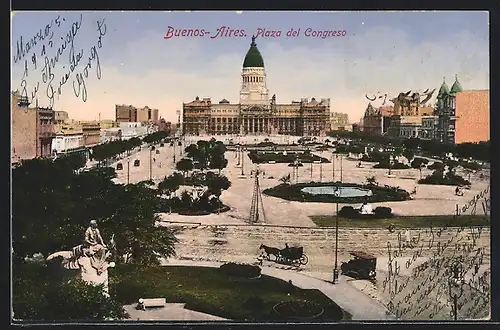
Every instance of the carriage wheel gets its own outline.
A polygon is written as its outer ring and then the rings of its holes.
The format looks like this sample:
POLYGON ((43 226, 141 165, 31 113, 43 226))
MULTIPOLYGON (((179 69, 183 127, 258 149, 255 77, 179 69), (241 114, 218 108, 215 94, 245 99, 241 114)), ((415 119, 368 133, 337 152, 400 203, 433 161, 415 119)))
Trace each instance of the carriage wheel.
POLYGON ((300 264, 305 265, 308 263, 308 258, 304 253, 301 258, 299 260, 300 264))

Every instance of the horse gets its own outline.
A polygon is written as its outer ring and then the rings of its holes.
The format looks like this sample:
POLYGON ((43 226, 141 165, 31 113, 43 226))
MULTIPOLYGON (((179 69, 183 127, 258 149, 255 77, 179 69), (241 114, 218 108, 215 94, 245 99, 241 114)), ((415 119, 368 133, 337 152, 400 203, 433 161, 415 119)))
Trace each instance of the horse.
POLYGON ((263 249, 267 255, 267 259, 270 260, 270 255, 274 255, 276 259, 277 260, 280 256, 280 249, 274 247, 270 247, 263 244, 260 245, 259 249, 263 249))

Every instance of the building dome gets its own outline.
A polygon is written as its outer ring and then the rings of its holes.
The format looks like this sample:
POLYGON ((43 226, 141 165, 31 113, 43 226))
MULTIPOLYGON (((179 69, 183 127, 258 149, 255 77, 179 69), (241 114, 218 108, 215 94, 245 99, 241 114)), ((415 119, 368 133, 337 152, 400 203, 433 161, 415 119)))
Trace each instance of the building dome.
POLYGON ((244 59, 243 66, 243 68, 252 67, 260 67, 264 68, 264 62, 261 54, 257 47, 256 43, 255 42, 255 38, 253 35, 252 40, 252 42, 248 51, 244 59))
POLYGON ((449 89, 445 81, 445 78, 443 78, 443 82, 440 88, 438 93, 437 98, 441 98, 449 94, 449 89))
POLYGON ((458 78, 459 77, 455 76, 455 81, 451 88, 450 94, 455 94, 461 92, 463 90, 458 80, 458 78))

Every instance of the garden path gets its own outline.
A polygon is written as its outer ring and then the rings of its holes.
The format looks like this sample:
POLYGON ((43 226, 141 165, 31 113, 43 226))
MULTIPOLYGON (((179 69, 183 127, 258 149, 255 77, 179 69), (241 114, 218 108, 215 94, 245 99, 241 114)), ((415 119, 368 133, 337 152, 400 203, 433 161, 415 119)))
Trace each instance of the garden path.
MULTIPOLYGON (((263 266, 262 269, 262 274, 278 278, 287 281, 291 280, 294 285, 300 288, 307 289, 318 289, 331 299, 343 309, 352 314, 352 320, 394 320, 395 318, 389 313, 385 307, 354 287, 350 285, 346 277, 340 276, 339 282, 334 285, 326 281, 321 280, 292 271, 263 266)), ((167 266, 190 266, 213 267, 218 267, 224 263, 218 262, 213 262, 186 260, 169 259, 161 264, 167 266)))

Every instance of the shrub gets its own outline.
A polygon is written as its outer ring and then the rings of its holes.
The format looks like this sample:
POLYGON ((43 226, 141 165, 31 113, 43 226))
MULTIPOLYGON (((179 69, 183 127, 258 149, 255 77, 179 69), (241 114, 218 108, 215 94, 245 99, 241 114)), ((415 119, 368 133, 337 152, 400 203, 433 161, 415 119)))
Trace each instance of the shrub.
POLYGON ((419 184, 442 185, 455 185, 459 186, 464 185, 470 185, 470 182, 462 177, 452 172, 448 172, 443 177, 443 171, 437 170, 430 175, 425 178, 418 181, 419 184))
POLYGON ((467 162, 463 161, 465 162, 460 162, 460 167, 461 165, 464 169, 473 170, 477 171, 482 169, 482 167, 479 163, 475 162, 467 162))
POLYGON ((403 163, 396 161, 392 164, 387 160, 380 162, 372 167, 374 168, 385 169, 389 169, 389 168, 394 170, 407 169, 411 167, 403 163))
POLYGON ((444 164, 441 162, 435 162, 427 166, 428 169, 433 170, 440 170, 444 169, 444 164))
POLYGON ((384 160, 388 161, 389 157, 389 153, 385 152, 375 151, 367 154, 364 154, 361 159, 362 161, 373 162, 383 162, 384 160))
POLYGON ((227 263, 220 266, 220 270, 225 274, 230 276, 246 278, 255 278, 261 276, 261 269, 259 266, 246 264, 239 264, 230 262, 232 263, 227 263))
POLYGON ((379 206, 374 209, 374 213, 376 218, 388 218, 393 216, 392 211, 393 210, 389 207, 387 207, 379 206))
POLYGON ((360 213, 351 206, 343 206, 339 212, 339 216, 343 217, 344 218, 353 218, 355 217, 360 213))

